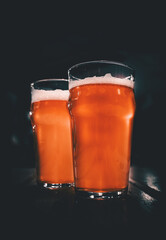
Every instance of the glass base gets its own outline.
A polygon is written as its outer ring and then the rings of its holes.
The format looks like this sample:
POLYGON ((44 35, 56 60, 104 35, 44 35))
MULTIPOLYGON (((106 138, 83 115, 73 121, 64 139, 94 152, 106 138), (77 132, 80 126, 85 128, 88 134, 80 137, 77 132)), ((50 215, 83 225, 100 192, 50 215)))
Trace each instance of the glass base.
POLYGON ((75 191, 78 197, 80 197, 88 199, 96 199, 100 200, 105 199, 110 199, 121 198, 127 195, 128 188, 127 188, 120 190, 113 191, 107 192, 97 192, 89 191, 82 189, 76 188, 75 191))
POLYGON ((74 183, 52 183, 42 182, 38 182, 38 185, 42 188, 49 189, 54 190, 52 189, 57 189, 67 187, 73 187, 74 185, 74 183))

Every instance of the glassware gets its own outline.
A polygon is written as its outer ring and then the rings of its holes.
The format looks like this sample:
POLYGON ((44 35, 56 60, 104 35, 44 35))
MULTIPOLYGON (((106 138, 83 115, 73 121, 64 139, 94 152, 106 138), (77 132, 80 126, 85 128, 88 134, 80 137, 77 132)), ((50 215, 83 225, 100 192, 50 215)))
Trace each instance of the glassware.
POLYGON ((31 109, 30 114, 33 131, 35 145, 37 173, 37 180, 40 185, 46 188, 52 189, 67 186, 73 186, 74 182, 73 171, 72 144, 71 139, 71 124, 70 117, 67 105, 69 95, 68 84, 68 80, 64 79, 43 79, 35 82, 31 84, 31 94, 32 98, 31 103, 31 109))
POLYGON ((69 82, 69 89, 70 93, 68 105, 72 122, 72 135, 73 147, 74 169, 76 192, 88 198, 98 198, 96 199, 119 197, 126 193, 127 191, 130 163, 131 144, 133 121, 135 111, 134 82, 134 70, 128 66, 121 63, 106 61, 92 61, 90 62, 85 62, 75 65, 68 70, 69 82))

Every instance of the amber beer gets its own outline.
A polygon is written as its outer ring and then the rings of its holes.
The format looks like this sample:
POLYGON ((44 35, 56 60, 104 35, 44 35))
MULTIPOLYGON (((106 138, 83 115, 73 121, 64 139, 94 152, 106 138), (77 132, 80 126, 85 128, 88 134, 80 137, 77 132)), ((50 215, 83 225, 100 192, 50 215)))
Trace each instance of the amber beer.
POLYGON ((69 105, 70 113, 72 118, 73 130, 74 161, 75 181, 75 186, 78 191, 85 191, 92 193, 91 197, 101 196, 106 197, 108 193, 113 193, 121 194, 126 191, 128 184, 128 180, 130 164, 131 141, 133 121, 135 110, 135 101, 133 89, 133 82, 126 79, 118 79, 108 74, 103 77, 98 77, 88 78, 81 80, 70 81, 70 96, 69 105))
POLYGON ((37 156, 37 172, 38 182, 44 186, 44 187, 53 188, 69 185, 68 186, 72 185, 74 181, 73 176, 73 166, 72 153, 71 134, 70 117, 67 106, 69 91, 60 89, 52 90, 34 89, 32 85, 32 92, 31 115, 31 120, 32 124, 37 156))

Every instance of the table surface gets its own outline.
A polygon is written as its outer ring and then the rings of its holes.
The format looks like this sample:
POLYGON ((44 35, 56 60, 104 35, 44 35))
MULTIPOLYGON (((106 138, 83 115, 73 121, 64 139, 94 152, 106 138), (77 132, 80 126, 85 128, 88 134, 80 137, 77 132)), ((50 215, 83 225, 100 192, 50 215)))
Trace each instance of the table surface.
POLYGON ((152 237, 162 235, 164 219, 162 215, 164 210, 164 196, 161 181, 161 177, 154 170, 147 168, 133 166, 130 170, 129 184, 128 189, 128 194, 122 199, 97 200, 91 199, 84 199, 77 196, 73 187, 69 188, 63 188, 55 190, 48 190, 39 188, 36 183, 36 173, 34 168, 14 168, 12 172, 13 179, 12 180, 12 211, 11 218, 13 235, 14 234, 22 236, 32 236, 43 237, 45 233, 48 239, 49 239, 48 235, 58 236, 60 233, 61 239, 72 236, 78 239, 81 238, 88 237, 92 239, 104 237, 112 239, 108 237, 114 236, 120 239, 126 235, 129 238, 134 236, 139 238, 139 236, 143 239, 152 236, 152 237))

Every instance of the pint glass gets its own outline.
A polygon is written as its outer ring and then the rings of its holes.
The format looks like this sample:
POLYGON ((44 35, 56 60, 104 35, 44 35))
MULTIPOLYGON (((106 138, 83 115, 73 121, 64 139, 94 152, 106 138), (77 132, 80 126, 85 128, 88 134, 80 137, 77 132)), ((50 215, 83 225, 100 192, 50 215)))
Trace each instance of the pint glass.
POLYGON ((71 124, 70 117, 67 105, 69 95, 68 84, 68 80, 60 79, 46 79, 37 81, 31 84, 31 109, 30 114, 33 131, 35 146, 36 157, 37 175, 37 180, 40 185, 44 187, 52 189, 61 187, 66 186, 72 186, 74 181, 73 172, 72 144, 71 141, 71 124))
POLYGON ((130 163, 131 144, 133 121, 135 111, 134 82, 134 76, 133 69, 123 64, 109 61, 92 61, 78 64, 70 68, 68 72, 69 78, 69 87, 70 93, 68 106, 72 121, 72 135, 73 147, 74 169, 76 191, 83 196, 90 198, 111 198, 121 196, 127 192, 130 163))

